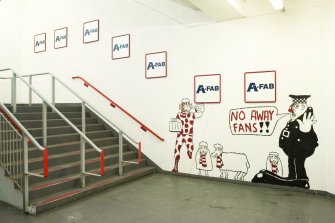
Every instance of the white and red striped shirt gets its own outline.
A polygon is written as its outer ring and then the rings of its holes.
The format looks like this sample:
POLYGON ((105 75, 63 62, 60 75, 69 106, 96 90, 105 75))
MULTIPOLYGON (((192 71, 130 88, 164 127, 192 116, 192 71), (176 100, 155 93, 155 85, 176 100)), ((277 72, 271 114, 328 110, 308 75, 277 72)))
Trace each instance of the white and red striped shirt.
POLYGON ((217 156, 216 159, 216 166, 217 168, 221 168, 225 165, 223 165, 222 157, 222 153, 219 153, 221 154, 217 156))

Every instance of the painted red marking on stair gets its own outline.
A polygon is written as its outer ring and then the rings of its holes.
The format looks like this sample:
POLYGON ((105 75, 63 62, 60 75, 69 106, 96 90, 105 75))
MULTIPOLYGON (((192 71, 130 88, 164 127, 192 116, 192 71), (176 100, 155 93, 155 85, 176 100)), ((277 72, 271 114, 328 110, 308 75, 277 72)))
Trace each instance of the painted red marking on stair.
POLYGON ((82 190, 81 189, 79 190, 71 191, 71 192, 57 196, 43 201, 41 204, 44 204, 42 205, 50 203, 54 201, 60 200, 71 196, 77 194, 81 193, 82 190))
POLYGON ((33 191, 43 188, 50 186, 56 185, 61 183, 69 181, 75 178, 66 178, 64 179, 63 179, 49 183, 33 187, 30 189, 33 191))

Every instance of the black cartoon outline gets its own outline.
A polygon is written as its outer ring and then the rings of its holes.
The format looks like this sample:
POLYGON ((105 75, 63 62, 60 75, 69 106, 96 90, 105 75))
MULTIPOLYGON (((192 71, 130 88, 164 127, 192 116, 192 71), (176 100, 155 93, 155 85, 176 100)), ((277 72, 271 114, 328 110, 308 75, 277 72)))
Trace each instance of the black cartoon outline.
POLYGON ((290 115, 290 119, 282 131, 279 137, 279 146, 288 157, 288 177, 281 177, 267 170, 262 170, 253 177, 252 182, 257 183, 263 183, 303 188, 308 189, 310 188, 309 179, 306 172, 305 166, 305 162, 307 158, 314 154, 316 147, 318 147, 318 138, 313 128, 313 126, 316 122, 312 106, 308 108, 307 99, 311 95, 289 95, 293 100, 293 101, 289 108, 290 115))

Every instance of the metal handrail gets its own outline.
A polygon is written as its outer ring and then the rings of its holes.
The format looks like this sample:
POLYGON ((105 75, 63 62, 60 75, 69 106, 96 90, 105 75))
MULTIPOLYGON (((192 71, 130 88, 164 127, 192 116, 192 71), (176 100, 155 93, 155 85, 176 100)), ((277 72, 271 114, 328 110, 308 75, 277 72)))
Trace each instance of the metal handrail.
POLYGON ((47 148, 41 146, 36 140, 28 131, 15 117, 3 103, 0 103, 0 109, 6 117, 13 125, 20 133, 20 135, 24 134, 32 144, 38 148, 36 149, 38 149, 43 152, 44 171, 43 176, 37 174, 31 173, 26 173, 29 175, 33 175, 35 176, 47 178, 48 176, 48 152, 47 148))
MULTIPOLYGON (((6 68, 8 69, 1 69, 0 72, 3 71, 9 70, 11 71, 23 82, 33 91, 55 112, 68 124, 82 137, 98 152, 101 153, 102 150, 97 147, 88 137, 84 134, 67 118, 52 104, 46 99, 29 83, 19 75, 18 75, 10 68, 6 68)), ((27 75, 25 76, 34 76, 47 74, 49 73, 40 73, 42 74, 27 75)), ((54 77, 53 74, 52 76, 54 77)), ((57 78, 56 79, 59 81, 57 78)))
POLYGON ((160 140, 163 141, 164 141, 164 139, 140 121, 119 105, 94 86, 88 82, 88 81, 83 78, 79 76, 75 76, 71 78, 74 79, 79 79, 83 81, 84 82, 84 86, 89 87, 89 86, 91 87, 102 96, 109 101, 111 107, 112 106, 113 108, 117 107, 118 108, 135 121, 139 124, 141 125, 141 129, 144 131, 148 131, 160 140))
MULTIPOLYGON (((42 73, 30 74, 22 76, 23 77, 29 77, 36 76, 49 75, 55 80, 56 80, 68 90, 88 107, 99 117, 102 119, 111 126, 114 130, 118 131, 120 135, 124 136, 134 144, 138 145, 138 159, 137 164, 141 163, 142 159, 142 147, 141 142, 138 142, 124 132, 121 128, 111 121, 105 116, 103 115, 89 103, 83 98, 74 91, 67 85, 57 77, 51 73, 47 72, 42 73)), ((121 162, 129 162, 127 161, 123 161, 121 157, 121 162)), ((56 99, 53 95, 53 101, 56 99)))

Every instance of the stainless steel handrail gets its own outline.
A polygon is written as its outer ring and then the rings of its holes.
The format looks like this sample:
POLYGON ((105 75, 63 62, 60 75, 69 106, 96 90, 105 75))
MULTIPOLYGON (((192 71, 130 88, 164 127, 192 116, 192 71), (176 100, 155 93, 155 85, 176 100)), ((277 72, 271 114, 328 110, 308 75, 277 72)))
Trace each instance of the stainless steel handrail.
MULTIPOLYGON (((16 76, 17 78, 21 79, 22 82, 26 84, 29 88, 30 89, 36 93, 42 100, 43 101, 55 112, 68 124, 82 137, 97 151, 100 153, 102 150, 97 147, 92 141, 75 126, 71 121, 67 118, 53 105, 38 92, 35 88, 22 77, 21 76, 16 74, 15 71, 10 68, 6 68, 8 69, 1 69, 0 72, 3 71, 9 70, 13 72, 16 76)), ((42 75, 44 74, 40 74, 38 75, 42 75)), ((29 76, 28 74, 27 76, 29 76)))
POLYGON ((6 116, 7 114, 10 118, 20 130, 21 131, 29 138, 30 142, 32 142, 40 151, 44 151, 46 149, 40 145, 36 140, 28 131, 16 118, 3 103, 0 103, 0 107, 4 112, 5 110, 6 116))
MULTIPOLYGON (((52 77, 52 98, 54 106, 55 104, 55 81, 53 80, 56 80, 68 90, 82 102, 82 104, 88 107, 100 118, 104 120, 108 124, 115 130, 119 133, 119 175, 123 175, 123 168, 122 163, 130 163, 139 164, 142 160, 142 146, 141 142, 138 142, 131 138, 129 135, 125 134, 123 130, 103 115, 98 111, 89 103, 74 91, 67 85, 57 77, 51 73, 47 72, 42 73, 30 74, 23 76, 25 77, 29 77, 30 82, 32 83, 32 77, 34 76, 49 75, 52 77), (136 162, 123 161, 123 136, 125 136, 134 146, 137 145, 138 147, 138 161, 136 162)), ((30 104, 32 103, 31 100, 31 96, 30 97, 30 104)), ((30 92, 29 94, 30 96, 32 94, 30 92)), ((83 109, 81 110, 84 110, 84 106, 83 109)))

